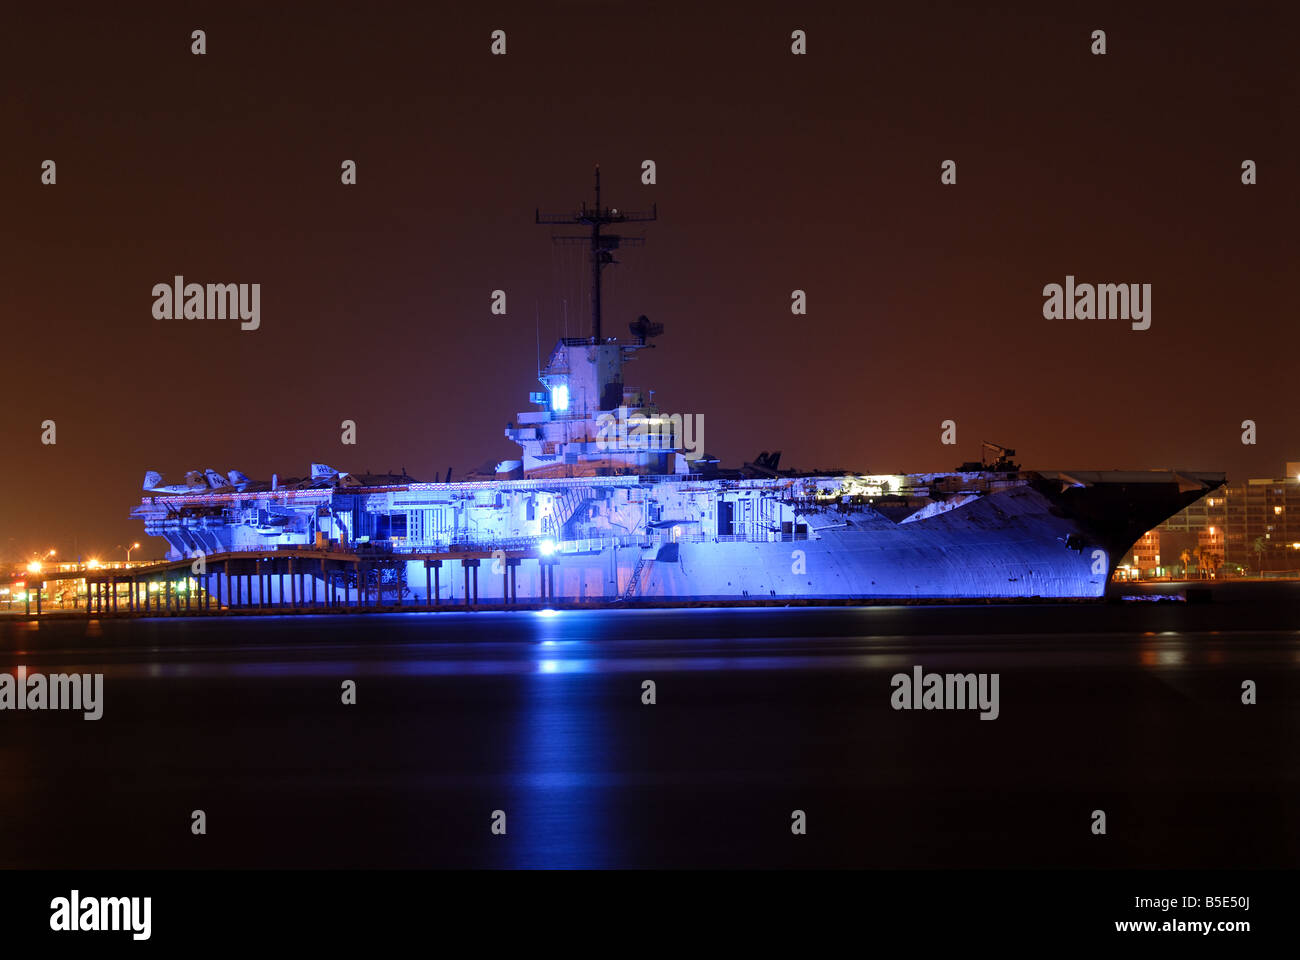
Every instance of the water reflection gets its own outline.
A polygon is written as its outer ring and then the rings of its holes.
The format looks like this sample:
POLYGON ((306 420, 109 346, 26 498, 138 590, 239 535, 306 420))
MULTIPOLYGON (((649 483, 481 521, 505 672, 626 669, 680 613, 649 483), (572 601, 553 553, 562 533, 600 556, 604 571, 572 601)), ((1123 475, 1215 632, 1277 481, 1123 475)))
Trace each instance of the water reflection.
MULTIPOLYGON (((585 643, 567 644, 566 657, 557 658, 538 649, 534 672, 527 677, 516 732, 516 757, 512 765, 510 796, 507 808, 509 834, 500 838, 501 866, 532 868, 573 868, 606 865, 615 862, 607 805, 609 772, 617 757, 614 726, 605 722, 608 705, 599 694, 599 688, 583 681, 583 675, 591 670, 591 663, 583 656, 585 643)), ((636 707, 635 701, 629 700, 628 709, 636 707)))

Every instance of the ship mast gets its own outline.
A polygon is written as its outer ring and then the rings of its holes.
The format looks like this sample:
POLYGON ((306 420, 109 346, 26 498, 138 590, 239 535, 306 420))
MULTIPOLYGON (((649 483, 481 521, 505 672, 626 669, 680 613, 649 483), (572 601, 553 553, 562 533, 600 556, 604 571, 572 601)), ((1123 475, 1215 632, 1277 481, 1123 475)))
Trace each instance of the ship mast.
POLYGON ((623 245, 634 246, 644 245, 644 239, 602 233, 602 228, 614 224, 657 220, 657 204, 648 212, 622 212, 615 208, 601 207, 600 169, 598 163, 595 168, 595 205, 589 209, 584 200, 581 209, 574 214, 543 214, 536 210, 536 224, 585 226, 590 228, 590 235, 553 235, 553 241, 560 244, 587 244, 590 248, 591 280, 592 340, 595 345, 601 343, 601 275, 605 267, 618 262, 611 252, 623 245))

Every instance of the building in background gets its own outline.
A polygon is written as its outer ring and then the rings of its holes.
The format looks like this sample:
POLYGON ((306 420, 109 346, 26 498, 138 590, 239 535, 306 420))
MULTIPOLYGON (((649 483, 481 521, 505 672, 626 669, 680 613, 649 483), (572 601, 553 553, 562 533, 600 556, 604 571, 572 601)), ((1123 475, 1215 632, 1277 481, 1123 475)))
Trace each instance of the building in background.
POLYGON ((44 608, 50 610, 86 608, 89 596, 85 574, 101 574, 106 571, 127 571, 152 565, 156 560, 108 561, 93 559, 71 561, 50 559, 48 555, 43 558, 34 558, 28 561, 0 565, 0 612, 15 612, 27 610, 35 592, 39 590, 44 608))
POLYGON ((1193 503, 1152 531, 1164 561, 1163 572, 1148 575, 1147 555, 1137 555, 1147 536, 1135 548, 1134 564, 1144 575, 1204 578, 1215 576, 1300 576, 1300 461, 1289 461, 1283 478, 1255 479, 1228 485, 1193 503))
POLYGON ((1133 556, 1130 574, 1130 579, 1141 579, 1164 576, 1165 572, 1161 565, 1161 536, 1159 530, 1147 531, 1137 542, 1132 549, 1133 556))

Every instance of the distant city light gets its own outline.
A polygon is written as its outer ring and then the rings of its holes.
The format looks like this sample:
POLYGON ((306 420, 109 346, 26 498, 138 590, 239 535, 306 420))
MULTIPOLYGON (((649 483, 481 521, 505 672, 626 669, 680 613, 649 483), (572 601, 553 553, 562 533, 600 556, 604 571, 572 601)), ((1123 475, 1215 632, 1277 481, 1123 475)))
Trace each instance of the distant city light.
POLYGON ((34 560, 25 565, 28 573, 39 574, 42 570, 42 565, 40 561, 34 560))
POLYGON ((550 539, 545 539, 539 545, 539 552, 544 556, 549 556, 554 554, 556 549, 556 545, 554 541, 550 539))
POLYGON ((87 567, 92 570, 100 568, 100 560, 92 558, 87 563, 87 567))

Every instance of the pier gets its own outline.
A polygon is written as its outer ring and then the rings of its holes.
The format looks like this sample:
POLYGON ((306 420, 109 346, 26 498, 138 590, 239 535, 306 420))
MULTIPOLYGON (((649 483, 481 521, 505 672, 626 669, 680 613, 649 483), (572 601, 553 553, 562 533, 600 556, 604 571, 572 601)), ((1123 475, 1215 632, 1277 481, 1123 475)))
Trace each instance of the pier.
POLYGON ((101 617, 133 617, 340 612, 542 608, 554 599, 554 558, 531 550, 470 550, 433 553, 352 552, 292 547, 260 552, 234 551, 123 568, 92 568, 35 574, 13 582, 26 585, 22 610, 9 611, 29 616, 70 615, 101 617), (71 606, 51 603, 49 585, 69 581, 85 581, 85 593, 71 606), (536 563, 536 595, 519 597, 519 571, 525 563, 536 563), (501 578, 493 598, 480 602, 480 575, 501 578), (412 588, 410 571, 423 568, 423 594, 412 588))

